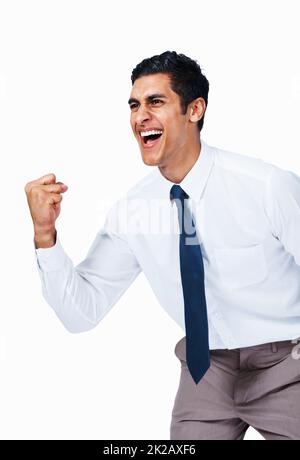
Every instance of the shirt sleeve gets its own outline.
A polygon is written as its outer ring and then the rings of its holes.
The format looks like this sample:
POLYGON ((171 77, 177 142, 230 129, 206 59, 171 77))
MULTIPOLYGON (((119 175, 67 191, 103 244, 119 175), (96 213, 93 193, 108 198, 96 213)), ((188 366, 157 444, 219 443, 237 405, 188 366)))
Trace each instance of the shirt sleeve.
POLYGON ((34 245, 38 270, 41 281, 43 296, 67 329, 74 333, 86 331, 95 327, 108 312, 134 280, 141 271, 139 264, 128 243, 125 235, 114 232, 108 215, 105 225, 97 234, 88 251, 86 258, 75 267, 72 261, 64 250, 57 233, 55 245, 49 248, 38 248, 34 245))
POLYGON ((296 263, 300 266, 300 181, 300 177, 290 171, 284 170, 274 166, 269 177, 265 197, 265 210, 271 226, 273 235, 282 242, 284 247, 294 258, 296 263))

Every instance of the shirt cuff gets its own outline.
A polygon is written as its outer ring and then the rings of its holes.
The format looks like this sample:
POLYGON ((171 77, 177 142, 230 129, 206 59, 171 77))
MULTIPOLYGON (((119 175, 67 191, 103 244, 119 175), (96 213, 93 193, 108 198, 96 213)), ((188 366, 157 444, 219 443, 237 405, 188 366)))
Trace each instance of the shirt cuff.
POLYGON ((33 238, 33 243, 38 267, 43 271, 47 272, 54 271, 62 269, 65 263, 67 256, 60 242, 58 235, 56 235, 56 243, 52 247, 46 248, 36 248, 35 243, 33 238))

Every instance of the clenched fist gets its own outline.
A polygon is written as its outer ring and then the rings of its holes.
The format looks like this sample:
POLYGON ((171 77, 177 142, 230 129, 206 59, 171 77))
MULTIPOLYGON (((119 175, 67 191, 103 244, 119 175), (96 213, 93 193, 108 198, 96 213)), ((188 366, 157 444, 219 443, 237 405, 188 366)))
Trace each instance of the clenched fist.
POLYGON ((36 248, 40 247, 44 248, 53 246, 56 241, 56 234, 55 223, 60 213, 60 204, 63 198, 62 194, 69 188, 61 182, 56 182, 56 176, 53 174, 48 174, 26 184, 25 190, 30 211, 33 222, 35 235, 34 237, 36 248))

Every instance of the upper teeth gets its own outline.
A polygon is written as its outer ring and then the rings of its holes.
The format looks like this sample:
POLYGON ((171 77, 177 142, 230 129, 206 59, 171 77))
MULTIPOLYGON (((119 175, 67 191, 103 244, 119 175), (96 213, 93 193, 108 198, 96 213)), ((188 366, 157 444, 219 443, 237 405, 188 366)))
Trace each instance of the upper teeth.
POLYGON ((162 134, 162 130, 153 130, 149 131, 144 131, 140 133, 142 137, 149 136, 149 135, 162 134))

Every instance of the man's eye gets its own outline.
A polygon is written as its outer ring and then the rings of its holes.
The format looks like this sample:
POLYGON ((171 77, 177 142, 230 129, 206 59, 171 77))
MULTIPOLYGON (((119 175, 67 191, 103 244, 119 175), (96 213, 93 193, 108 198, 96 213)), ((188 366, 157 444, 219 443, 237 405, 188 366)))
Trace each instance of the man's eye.
POLYGON ((130 109, 132 110, 136 108, 137 108, 137 104, 135 103, 130 105, 130 109))
POLYGON ((153 101, 152 99, 152 104, 156 105, 162 102, 162 101, 158 99, 154 99, 153 101))

